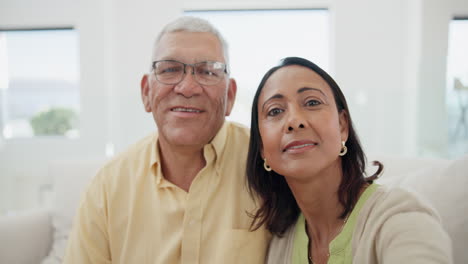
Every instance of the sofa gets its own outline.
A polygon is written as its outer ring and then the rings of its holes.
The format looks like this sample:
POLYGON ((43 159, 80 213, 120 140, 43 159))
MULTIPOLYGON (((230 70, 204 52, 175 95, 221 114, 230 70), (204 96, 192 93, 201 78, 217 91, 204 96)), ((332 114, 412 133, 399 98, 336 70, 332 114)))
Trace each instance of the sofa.
MULTIPOLYGON (((51 209, 39 209, 12 216, 0 217, 0 264, 44 264, 61 263, 67 241, 67 237, 72 225, 72 221, 78 204, 80 195, 98 169, 106 161, 100 160, 63 161, 51 163, 49 170, 54 181, 54 203, 51 209)), ((385 165, 383 175, 375 182, 394 187, 400 187, 414 192, 429 203, 439 212, 444 227, 452 239, 454 263, 468 263, 468 251, 466 247, 468 243, 468 189, 468 155, 456 160, 433 159, 423 158, 405 158, 382 155, 368 155, 368 161, 379 160, 385 165)), ((368 170, 370 175, 376 168, 369 165, 368 170)))
POLYGON ((0 264, 55 264, 61 263, 67 243, 68 234, 71 229, 73 218, 78 205, 81 194, 98 170, 105 162, 105 158, 98 158, 96 159, 70 160, 63 160, 51 162, 48 166, 48 172, 53 180, 53 190, 52 205, 48 208, 35 209, 30 211, 22 212, 12 216, 0 217, 0 264))

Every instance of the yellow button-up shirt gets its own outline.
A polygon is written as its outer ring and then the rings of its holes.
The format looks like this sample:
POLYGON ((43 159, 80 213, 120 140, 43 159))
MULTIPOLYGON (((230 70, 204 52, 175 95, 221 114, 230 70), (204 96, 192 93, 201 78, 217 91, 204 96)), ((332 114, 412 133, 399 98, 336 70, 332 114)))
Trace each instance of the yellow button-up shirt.
POLYGON ((252 219, 246 214, 254 212, 256 205, 246 190, 245 167, 249 138, 247 129, 226 121, 212 142, 204 146, 204 156, 207 164, 194 179, 188 193, 166 180, 162 175, 156 134, 147 137, 116 157, 101 169, 83 196, 69 241, 64 264, 105 263, 139 264, 146 263, 162 264, 173 263, 217 263, 264 263, 265 254, 271 235, 263 228, 253 232, 248 231, 252 219))

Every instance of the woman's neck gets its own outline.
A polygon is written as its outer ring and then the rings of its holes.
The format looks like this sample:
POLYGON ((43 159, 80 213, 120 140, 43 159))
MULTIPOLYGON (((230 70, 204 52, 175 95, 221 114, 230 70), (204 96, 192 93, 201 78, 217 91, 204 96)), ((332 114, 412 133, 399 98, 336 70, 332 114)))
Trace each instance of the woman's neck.
POLYGON ((339 201, 338 192, 342 177, 341 164, 336 164, 315 174, 299 178, 302 180, 295 180, 300 177, 285 177, 289 186, 306 220, 309 238, 313 240, 316 246, 326 246, 328 249, 328 245, 339 232, 336 232, 343 226, 343 220, 338 217, 342 214, 344 207, 339 201))

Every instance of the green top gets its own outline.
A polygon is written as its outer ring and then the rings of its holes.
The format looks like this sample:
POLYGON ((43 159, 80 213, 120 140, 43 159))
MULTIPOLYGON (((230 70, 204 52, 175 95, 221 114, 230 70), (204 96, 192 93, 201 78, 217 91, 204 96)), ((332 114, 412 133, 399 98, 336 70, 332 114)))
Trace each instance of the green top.
MULTIPOLYGON (((352 264, 352 251, 351 244, 353 231, 354 231, 357 218, 363 205, 379 185, 375 184, 371 184, 362 194, 353 210, 352 211, 348 219, 341 232, 331 241, 329 246, 330 254, 328 264, 352 264)), ((292 264, 301 264, 308 263, 308 237, 305 228, 305 219, 302 213, 299 216, 295 229, 295 234, 293 243, 292 264)))

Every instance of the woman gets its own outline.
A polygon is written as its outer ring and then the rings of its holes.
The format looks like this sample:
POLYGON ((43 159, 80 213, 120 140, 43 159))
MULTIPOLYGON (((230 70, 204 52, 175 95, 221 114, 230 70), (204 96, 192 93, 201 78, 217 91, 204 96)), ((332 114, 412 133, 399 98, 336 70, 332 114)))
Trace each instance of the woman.
POLYGON ((253 214, 252 230, 265 225, 274 236, 270 244, 267 263, 424 263, 452 263, 450 240, 440 224, 436 213, 409 193, 399 189, 391 190, 373 183, 384 167, 378 162, 373 163, 379 166, 375 175, 365 178, 366 159, 355 131, 344 95, 333 79, 318 66, 302 58, 290 57, 283 60, 280 65, 269 70, 261 81, 253 102, 252 110, 251 137, 247 165, 247 176, 250 190, 260 196, 263 201, 258 211, 253 214))

